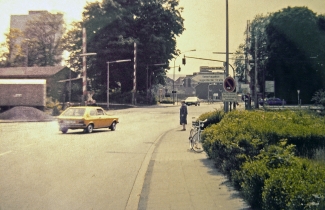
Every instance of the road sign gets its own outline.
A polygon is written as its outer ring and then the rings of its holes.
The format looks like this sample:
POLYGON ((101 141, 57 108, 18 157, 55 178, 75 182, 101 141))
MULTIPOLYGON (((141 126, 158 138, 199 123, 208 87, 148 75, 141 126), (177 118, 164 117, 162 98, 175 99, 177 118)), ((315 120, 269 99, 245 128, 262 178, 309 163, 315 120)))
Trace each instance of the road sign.
POLYGON ((233 102, 237 101, 237 93, 235 92, 222 92, 222 101, 227 102, 233 102))
POLYGON ((194 83, 220 83, 224 81, 224 74, 222 73, 214 73, 215 72, 211 73, 198 74, 194 75, 191 79, 193 84, 194 83))
POLYGON ((274 91, 274 81, 265 81, 265 92, 269 93, 273 93, 274 91))
POLYGON ((224 80, 224 84, 223 86, 225 90, 225 91, 229 92, 233 92, 234 91, 236 87, 236 83, 234 79, 232 77, 228 77, 224 80))

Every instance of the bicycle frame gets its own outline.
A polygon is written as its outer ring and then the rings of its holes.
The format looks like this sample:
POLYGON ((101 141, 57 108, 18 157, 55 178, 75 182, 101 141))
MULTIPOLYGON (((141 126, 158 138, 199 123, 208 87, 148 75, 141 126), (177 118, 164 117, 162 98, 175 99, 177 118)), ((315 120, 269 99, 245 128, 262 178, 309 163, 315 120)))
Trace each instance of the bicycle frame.
POLYGON ((203 150, 201 138, 201 134, 202 130, 201 129, 204 125, 204 124, 207 120, 207 119, 203 121, 192 121, 192 128, 190 132, 189 142, 190 144, 190 149, 194 150, 196 152, 202 152, 203 150))

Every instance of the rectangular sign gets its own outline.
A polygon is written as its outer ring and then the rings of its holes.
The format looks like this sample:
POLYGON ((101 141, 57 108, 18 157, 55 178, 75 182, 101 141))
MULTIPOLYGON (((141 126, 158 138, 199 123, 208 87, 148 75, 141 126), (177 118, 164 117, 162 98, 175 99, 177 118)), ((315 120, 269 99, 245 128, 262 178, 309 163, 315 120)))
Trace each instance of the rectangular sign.
POLYGON ((192 78, 193 83, 222 83, 224 80, 224 74, 220 73, 216 74, 217 73, 207 73, 205 74, 199 74, 192 76, 191 80, 192 78))
POLYGON ((274 81, 265 81, 265 92, 269 93, 273 93, 274 91, 274 81))
POLYGON ((233 102, 237 101, 237 92, 222 92, 222 101, 227 102, 233 102))

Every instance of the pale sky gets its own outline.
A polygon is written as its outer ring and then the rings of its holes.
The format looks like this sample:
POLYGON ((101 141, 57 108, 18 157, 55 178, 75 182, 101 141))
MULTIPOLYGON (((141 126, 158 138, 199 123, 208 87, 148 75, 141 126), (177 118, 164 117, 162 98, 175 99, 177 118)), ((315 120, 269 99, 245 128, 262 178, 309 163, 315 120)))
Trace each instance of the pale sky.
MULTIPOLYGON (((188 52, 184 54, 189 56, 221 60, 225 60, 225 55, 221 55, 213 54, 213 52, 226 52, 226 0, 180 0, 180 6, 184 7, 184 11, 182 15, 185 20, 184 24, 186 29, 182 35, 177 40, 177 47, 183 52, 196 48, 196 52, 188 52)), ((247 20, 253 20, 257 14, 265 14, 278 11, 289 6, 305 6, 317 14, 325 14, 325 0, 228 0, 229 28, 229 51, 234 52, 240 44, 244 42, 244 33, 246 26, 247 20)), ((0 29, 0 42, 4 42, 4 34, 9 30, 10 20, 10 15, 21 15, 28 14, 28 10, 47 10, 50 12, 59 12, 63 13, 67 24, 77 20, 81 20, 83 8, 87 2, 92 2, 96 0, 8 0, 7 0, 0 0, 0 16, 1 20, 0 29)), ((198 71, 200 66, 222 66, 222 63, 210 61, 187 59, 186 66, 180 64, 183 54, 176 59, 175 65, 181 65, 182 69, 181 74, 191 74, 198 71)), ((174 60, 172 60, 169 65, 174 67, 174 60)))

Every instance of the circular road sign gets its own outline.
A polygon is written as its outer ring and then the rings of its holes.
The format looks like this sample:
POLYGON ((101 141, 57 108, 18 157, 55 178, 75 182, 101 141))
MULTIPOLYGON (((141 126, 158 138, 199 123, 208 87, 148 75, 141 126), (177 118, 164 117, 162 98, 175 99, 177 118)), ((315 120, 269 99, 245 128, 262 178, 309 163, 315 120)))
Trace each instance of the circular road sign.
POLYGON ((233 92, 235 90, 236 86, 235 80, 231 77, 227 77, 224 81, 223 86, 225 90, 225 91, 229 92, 233 92))

